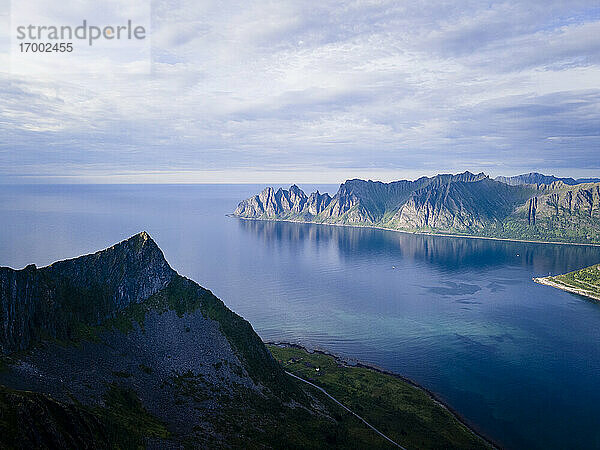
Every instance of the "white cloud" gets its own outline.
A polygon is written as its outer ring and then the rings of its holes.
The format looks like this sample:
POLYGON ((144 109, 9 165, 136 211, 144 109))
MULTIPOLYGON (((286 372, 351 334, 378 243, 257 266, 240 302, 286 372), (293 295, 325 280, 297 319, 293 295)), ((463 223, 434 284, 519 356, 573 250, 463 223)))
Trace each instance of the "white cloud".
MULTIPOLYGON (((509 173, 546 167, 577 172, 599 168, 597 138, 600 119, 600 47, 595 37, 600 31, 600 13, 593 2, 528 1, 480 2, 384 2, 372 1, 303 3, 282 1, 228 2, 154 1, 152 11, 152 71, 149 75, 105 72, 102 61, 92 61, 92 75, 18 77, 10 74, 0 75, 0 177, 39 174, 98 179, 126 169, 158 181, 204 173, 241 181, 283 172, 311 174, 321 182, 332 171, 347 171, 356 177, 363 173, 427 172, 468 168, 494 171, 497 163, 509 173), (549 140, 549 136, 569 136, 569 139, 549 140)), ((70 11, 69 17, 74 20, 87 11, 70 11)))

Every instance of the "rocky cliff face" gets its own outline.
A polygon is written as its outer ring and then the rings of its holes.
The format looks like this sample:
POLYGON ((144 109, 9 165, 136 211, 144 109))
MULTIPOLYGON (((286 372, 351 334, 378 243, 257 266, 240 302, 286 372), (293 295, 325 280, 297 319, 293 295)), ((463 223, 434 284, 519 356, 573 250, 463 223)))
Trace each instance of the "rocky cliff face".
MULTIPOLYGON (((499 177, 493 180, 483 173, 476 174, 466 172, 459 174, 444 174, 429 178, 423 177, 413 181, 400 181, 389 183, 359 180, 349 180, 342 184, 333 198, 326 198, 321 208, 302 209, 298 212, 278 203, 268 209, 258 196, 241 202, 234 215, 248 218, 311 221, 319 223, 363 225, 370 225, 409 231, 417 231, 471 234, 493 237, 524 239, 555 240, 573 242, 600 242, 600 219, 596 214, 598 207, 597 194, 600 183, 583 183, 583 179, 558 178, 535 173, 508 178, 499 177)), ((268 198, 266 189, 261 196, 268 198)), ((312 204, 310 199, 305 205, 312 204)), ((315 198, 316 193, 308 198, 315 198)))
POLYGON ((470 181, 440 180, 414 193, 405 204, 401 206, 390 222, 397 228, 414 229, 420 229, 424 228, 465 232, 475 232, 481 230, 490 224, 498 222, 511 213, 513 209, 525 199, 518 189, 484 178, 471 178, 470 181))
MULTIPOLYGON (((594 184, 582 184, 574 186, 568 186, 555 184, 553 189, 549 189, 541 192, 541 194, 531 198, 526 206, 528 209, 528 215, 530 223, 535 224, 535 217, 549 217, 563 215, 571 216, 574 215, 581 215, 593 217, 600 215, 600 183, 594 184)), ((523 210, 525 206, 519 209, 523 210)))
POLYGON ((67 338, 79 323, 95 324, 114 315, 131 304, 141 302, 166 286, 175 274, 166 261, 161 251, 147 233, 143 232, 106 250, 69 260, 61 261, 40 269, 32 265, 20 270, 0 267, 0 351, 4 353, 25 349, 44 335, 60 339, 67 338))
POLYGON ((306 210, 310 215, 315 216, 319 214, 327 208, 331 202, 331 198, 328 193, 321 194, 317 191, 310 194, 307 201, 306 206, 306 210))

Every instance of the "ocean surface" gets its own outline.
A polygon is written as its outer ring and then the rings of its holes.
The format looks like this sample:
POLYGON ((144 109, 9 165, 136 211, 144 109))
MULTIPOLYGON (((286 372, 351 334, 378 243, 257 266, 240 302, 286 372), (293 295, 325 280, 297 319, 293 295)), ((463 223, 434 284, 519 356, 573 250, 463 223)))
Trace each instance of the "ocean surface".
MULTIPOLYGON (((600 303, 532 282, 531 277, 565 272, 600 262, 600 248, 412 235, 381 230, 240 220, 227 216, 241 200, 265 187, 254 185, 212 185, 64 186, 1 186, 0 191, 0 265, 21 268, 32 262, 41 267, 54 261, 100 250, 145 229, 154 238, 175 270, 210 289, 232 309, 250 321, 263 340, 294 342, 368 362, 411 378, 440 397, 480 431, 507 448, 600 448, 600 303)), ((336 186, 300 186, 306 189, 336 193, 336 186)))

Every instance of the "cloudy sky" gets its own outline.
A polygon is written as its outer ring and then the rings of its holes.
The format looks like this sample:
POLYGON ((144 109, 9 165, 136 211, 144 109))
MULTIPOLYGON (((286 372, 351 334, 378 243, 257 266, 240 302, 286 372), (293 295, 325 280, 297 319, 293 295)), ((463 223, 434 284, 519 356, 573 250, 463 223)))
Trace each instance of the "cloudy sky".
MULTIPOLYGON (((155 0, 151 6, 149 71, 108 70, 100 57, 86 60, 87 74, 37 70, 25 74, 10 68, 12 31, 10 1, 0 0, 0 18, 4 18, 0 41, 0 183, 47 182, 336 182, 353 177, 387 180, 466 170, 509 175, 537 170, 567 176, 600 176, 600 7, 597 1, 418 1, 199 1, 155 0)), ((77 18, 94 19, 93 3, 78 1, 77 18)))

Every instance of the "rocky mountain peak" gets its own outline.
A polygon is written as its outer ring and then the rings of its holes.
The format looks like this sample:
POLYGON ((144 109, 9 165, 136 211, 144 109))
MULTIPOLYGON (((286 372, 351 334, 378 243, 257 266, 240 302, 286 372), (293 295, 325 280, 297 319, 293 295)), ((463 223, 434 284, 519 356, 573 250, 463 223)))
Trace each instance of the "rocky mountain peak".
POLYGON ((452 181, 467 182, 475 182, 479 181, 483 179, 490 178, 483 172, 481 172, 477 174, 475 174, 469 171, 465 171, 465 172, 455 175, 452 176, 452 181))
POLYGON ((167 286, 176 273, 169 265, 160 249, 147 232, 142 232, 104 250, 92 254, 57 262, 39 269, 31 265, 20 271, 5 267, 0 268, 0 351, 4 353, 27 348, 32 343, 44 336, 65 338, 80 324, 95 324, 111 317, 133 303, 139 303, 167 286))
POLYGON ((296 195, 305 196, 305 194, 303 190, 299 188, 296 184, 294 184, 289 188, 289 192, 296 195))

